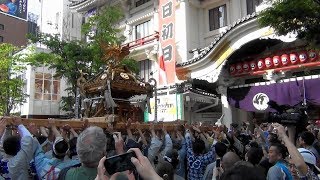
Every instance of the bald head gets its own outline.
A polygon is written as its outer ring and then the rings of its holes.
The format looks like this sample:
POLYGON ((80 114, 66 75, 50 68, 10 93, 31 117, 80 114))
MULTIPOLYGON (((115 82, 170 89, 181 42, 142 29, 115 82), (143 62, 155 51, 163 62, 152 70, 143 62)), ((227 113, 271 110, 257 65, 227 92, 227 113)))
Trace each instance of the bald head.
POLYGON ((231 168, 236 162, 240 161, 240 159, 238 155, 233 152, 228 152, 223 156, 222 161, 222 166, 224 170, 225 171, 231 168))

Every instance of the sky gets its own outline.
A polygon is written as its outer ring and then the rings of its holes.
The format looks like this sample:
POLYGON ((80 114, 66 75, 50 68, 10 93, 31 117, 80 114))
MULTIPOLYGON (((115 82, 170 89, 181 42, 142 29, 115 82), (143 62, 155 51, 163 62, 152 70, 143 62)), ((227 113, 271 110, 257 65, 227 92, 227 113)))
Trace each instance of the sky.
POLYGON ((39 17, 40 19, 41 9, 41 4, 40 0, 28 0, 28 6, 27 4, 28 10, 28 20, 33 22, 38 23, 39 17))
POLYGON ((53 20, 50 21, 55 21, 55 15, 59 7, 56 7, 62 4, 56 2, 60 2, 63 0, 28 0, 28 20, 33 22, 40 23, 41 9, 41 1, 43 1, 42 5, 43 7, 43 14, 48 18, 53 20))

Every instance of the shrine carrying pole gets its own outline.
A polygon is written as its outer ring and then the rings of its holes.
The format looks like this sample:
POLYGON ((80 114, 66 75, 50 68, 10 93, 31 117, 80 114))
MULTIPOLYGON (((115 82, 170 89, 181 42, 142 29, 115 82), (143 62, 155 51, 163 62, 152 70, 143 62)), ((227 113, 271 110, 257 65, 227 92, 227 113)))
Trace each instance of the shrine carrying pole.
MULTIPOLYGON (((106 117, 93 117, 95 118, 73 119, 30 119, 22 118, 22 123, 27 127, 30 123, 34 123, 36 126, 41 127, 39 126, 47 127, 49 123, 49 121, 54 121, 55 123, 54 124, 58 127, 64 127, 62 126, 68 125, 75 129, 80 129, 84 128, 84 123, 85 125, 87 120, 87 126, 97 126, 99 127, 109 129, 111 124, 112 125, 114 130, 126 130, 127 128, 126 123, 113 121, 106 117)), ((148 123, 142 123, 140 124, 132 123, 130 127, 132 129, 136 129, 149 130, 151 125, 153 125, 155 130, 159 130, 163 129, 164 126, 167 131, 176 131, 177 129, 181 129, 182 125, 183 125, 188 122, 179 120, 177 125, 175 122, 148 123)), ((215 129, 217 127, 207 126, 202 126, 199 128, 203 131, 207 131, 215 129)), ((14 117, 0 117, 0 119, 6 119, 7 123, 10 124, 13 122, 14 117)))

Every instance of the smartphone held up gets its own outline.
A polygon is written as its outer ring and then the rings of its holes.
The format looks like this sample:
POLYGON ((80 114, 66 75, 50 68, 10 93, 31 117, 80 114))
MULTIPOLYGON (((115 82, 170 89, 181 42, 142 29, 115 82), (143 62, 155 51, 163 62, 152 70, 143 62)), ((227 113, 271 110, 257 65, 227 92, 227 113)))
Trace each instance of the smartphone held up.
POLYGON ((109 175, 115 174, 117 172, 121 172, 129 170, 131 171, 135 171, 135 167, 131 161, 131 158, 134 157, 136 158, 136 156, 135 152, 128 152, 126 153, 110 157, 105 160, 104 165, 109 175))
POLYGON ((217 168, 221 166, 221 160, 218 158, 216 161, 216 166, 217 168))

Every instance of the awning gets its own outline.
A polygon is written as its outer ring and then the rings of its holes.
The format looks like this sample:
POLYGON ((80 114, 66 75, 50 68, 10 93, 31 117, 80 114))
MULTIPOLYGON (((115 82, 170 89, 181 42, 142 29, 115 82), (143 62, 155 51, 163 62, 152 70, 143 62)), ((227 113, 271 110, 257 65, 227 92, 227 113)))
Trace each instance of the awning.
POLYGON ((231 106, 238 108, 248 111, 254 111, 258 112, 265 111, 274 111, 267 103, 271 100, 275 101, 279 105, 287 105, 294 106, 304 101, 304 96, 308 102, 315 105, 320 105, 320 82, 319 75, 317 75, 304 77, 294 78, 283 80, 279 82, 267 82, 251 84, 243 86, 238 87, 234 87, 228 88, 228 100, 231 106))
POLYGON ((188 96, 188 101, 195 102, 211 104, 214 104, 214 106, 218 105, 219 101, 219 98, 214 96, 205 95, 197 93, 190 91, 186 91, 188 92, 182 93, 186 96, 188 96))

